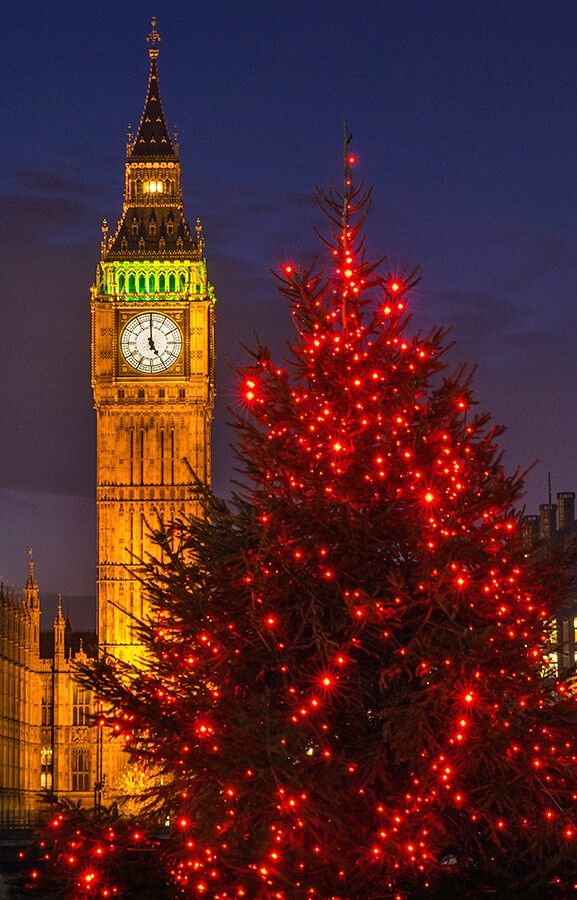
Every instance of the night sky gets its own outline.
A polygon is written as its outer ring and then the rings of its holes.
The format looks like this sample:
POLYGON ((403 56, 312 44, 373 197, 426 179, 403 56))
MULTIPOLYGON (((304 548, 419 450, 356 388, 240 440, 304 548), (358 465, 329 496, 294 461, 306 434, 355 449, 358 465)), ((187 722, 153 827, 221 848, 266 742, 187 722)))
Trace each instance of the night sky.
MULTIPOLYGON (((98 258, 103 216, 113 229, 121 211, 127 127, 138 127, 146 92, 149 62, 146 40, 154 14, 161 37, 159 75, 166 121, 179 130, 186 218, 203 220, 209 275, 217 294, 218 399, 213 439, 214 490, 226 496, 233 473, 226 405, 235 402, 234 379, 227 364, 247 361, 240 343, 254 346, 254 330, 280 360, 293 326, 269 269, 289 260, 308 260, 322 250, 311 228, 321 223, 313 189, 341 176, 343 117, 353 133, 358 176, 374 188, 374 207, 367 224, 369 252, 387 256, 391 266, 420 263, 423 279, 412 298, 414 328, 453 324, 451 361, 477 364, 476 397, 508 431, 502 440, 508 470, 540 460, 527 479, 527 512, 547 500, 547 472, 551 472, 553 492, 577 489, 577 140, 577 4, 561 0, 484 2, 387 0, 262 2, 157 2, 39 3, 22 0, 2 10, 2 62, 0 268, 0 576, 19 591, 26 577, 28 548, 32 546, 42 595, 61 593, 76 625, 92 624, 95 575, 95 428, 91 389, 89 292, 98 258)), ((51 623, 53 605, 45 604, 44 628, 51 623)))

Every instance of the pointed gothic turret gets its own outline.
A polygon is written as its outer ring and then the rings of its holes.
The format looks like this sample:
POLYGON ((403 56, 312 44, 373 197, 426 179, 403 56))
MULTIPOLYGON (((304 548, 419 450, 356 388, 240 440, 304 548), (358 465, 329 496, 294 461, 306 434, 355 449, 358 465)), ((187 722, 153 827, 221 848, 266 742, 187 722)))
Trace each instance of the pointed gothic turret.
POLYGON ((55 659, 63 660, 65 656, 65 642, 66 622, 62 613, 62 599, 59 593, 58 598, 57 615, 54 621, 54 655, 55 659))
POLYGON ((177 155, 170 139, 162 107, 158 82, 157 61, 159 51, 157 46, 161 39, 156 29, 156 19, 152 18, 152 32, 147 40, 150 44, 149 53, 151 60, 148 89, 145 105, 138 131, 131 148, 130 153, 131 158, 139 158, 143 159, 160 158, 176 160, 177 155))
MULTIPOLYGON (((103 231, 102 260, 131 259, 166 259, 183 258, 198 260, 202 258, 202 245, 193 238, 183 213, 180 165, 176 143, 171 141, 163 111, 159 88, 157 67, 159 36, 154 18, 149 40, 150 69, 148 87, 143 114, 135 137, 128 138, 123 214, 115 234, 108 239, 108 233, 103 231)), ((127 278, 120 287, 120 293, 140 294, 137 282, 132 286, 127 278)))
POLYGON ((32 550, 31 548, 29 551, 29 575, 24 590, 24 599, 26 604, 30 610, 39 610, 39 591, 38 584, 35 578, 34 569, 34 564, 32 550))

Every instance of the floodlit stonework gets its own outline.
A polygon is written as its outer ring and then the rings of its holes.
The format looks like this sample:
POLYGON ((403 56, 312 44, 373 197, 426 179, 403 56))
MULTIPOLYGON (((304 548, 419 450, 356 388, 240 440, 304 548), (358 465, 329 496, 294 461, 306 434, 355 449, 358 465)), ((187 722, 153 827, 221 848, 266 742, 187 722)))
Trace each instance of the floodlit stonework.
POLYGON ((83 800, 85 804, 112 797, 125 776, 126 759, 117 744, 106 739, 93 721, 94 699, 74 681, 74 663, 98 652, 134 662, 140 653, 134 622, 147 615, 146 603, 133 571, 152 549, 147 527, 198 511, 199 490, 210 483, 210 428, 214 398, 214 291, 207 278, 202 229, 198 219, 192 234, 183 213, 179 154, 176 139, 169 136, 159 94, 157 64, 159 38, 154 24, 149 40, 150 70, 147 97, 137 134, 128 140, 123 213, 112 235, 104 222, 100 260, 91 294, 92 332, 92 380, 97 426, 97 634, 76 634, 64 618, 60 604, 52 632, 40 633, 40 601, 33 563, 22 597, 0 592, 0 825, 24 823, 37 813, 41 791, 83 800))

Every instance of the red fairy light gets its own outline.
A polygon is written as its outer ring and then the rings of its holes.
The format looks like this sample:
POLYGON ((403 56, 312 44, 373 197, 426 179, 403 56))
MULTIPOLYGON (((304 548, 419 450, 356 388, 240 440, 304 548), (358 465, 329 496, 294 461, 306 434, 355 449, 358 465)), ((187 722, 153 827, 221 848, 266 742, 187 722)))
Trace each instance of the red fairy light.
POLYGON ((212 734, 214 730, 210 725, 201 722, 196 725, 196 731, 199 736, 208 736, 212 734))
POLYGON ((395 281, 391 283, 390 288, 392 292, 398 292, 400 288, 400 286, 398 282, 395 281))
POLYGON ((424 501, 428 504, 432 503, 435 499, 435 495, 430 491, 427 491, 424 496, 424 501))
POLYGON ((290 264, 284 264, 282 267, 283 271, 288 275, 292 274, 294 270, 292 265, 290 264))
POLYGON ((357 158, 354 156, 352 155, 348 157, 348 162, 350 165, 354 165, 357 161, 357 158))

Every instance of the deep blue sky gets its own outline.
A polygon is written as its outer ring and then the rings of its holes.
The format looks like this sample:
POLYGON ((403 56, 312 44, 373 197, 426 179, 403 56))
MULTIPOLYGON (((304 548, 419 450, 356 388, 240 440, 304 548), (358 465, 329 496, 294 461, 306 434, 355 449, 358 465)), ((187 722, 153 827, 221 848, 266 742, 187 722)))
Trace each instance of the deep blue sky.
MULTIPOLYGON (((161 38, 159 72, 165 115, 179 130, 187 219, 203 219, 209 272, 218 296, 218 402, 214 434, 214 488, 225 495, 232 471, 225 408, 234 392, 226 361, 243 361, 239 343, 252 344, 254 328, 279 356, 292 327, 269 270, 283 260, 316 254, 314 188, 340 176, 343 116, 353 132, 358 174, 374 188, 374 208, 367 225, 369 249, 395 263, 420 263, 423 277, 412 304, 416 326, 454 324, 452 360, 477 363, 476 395, 508 431, 502 442, 508 468, 540 461, 528 478, 528 512, 546 500, 548 471, 555 491, 577 489, 577 405, 576 401, 577 293, 577 5, 561 0, 490 2, 386 0, 265 2, 115 2, 47 4, 22 0, 2 12, 2 127, 0 131, 0 422, 0 575, 19 590, 27 574, 27 548, 34 547, 37 576, 44 594, 61 590, 74 617, 78 595, 94 594, 94 419, 90 383, 89 291, 98 257, 102 217, 114 225, 121 211, 127 125, 138 126, 147 86, 150 18, 155 13, 161 38)), ((92 621, 92 609, 85 605, 76 621, 92 621)))

